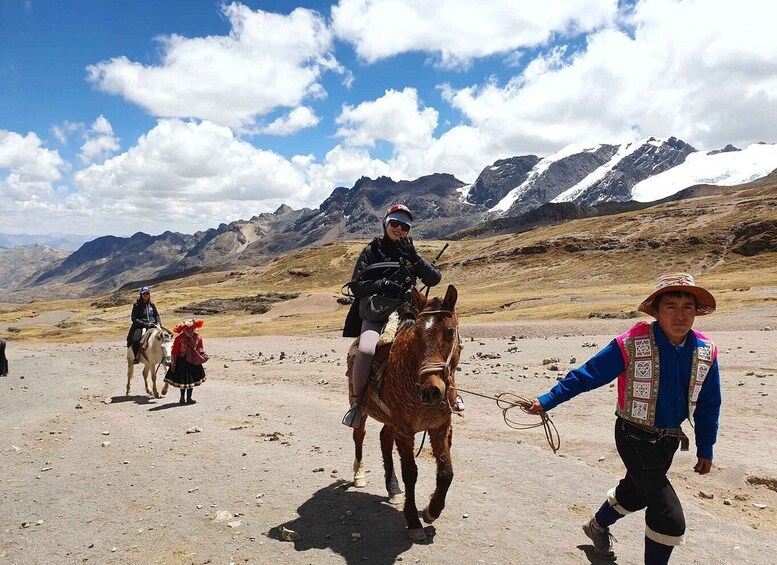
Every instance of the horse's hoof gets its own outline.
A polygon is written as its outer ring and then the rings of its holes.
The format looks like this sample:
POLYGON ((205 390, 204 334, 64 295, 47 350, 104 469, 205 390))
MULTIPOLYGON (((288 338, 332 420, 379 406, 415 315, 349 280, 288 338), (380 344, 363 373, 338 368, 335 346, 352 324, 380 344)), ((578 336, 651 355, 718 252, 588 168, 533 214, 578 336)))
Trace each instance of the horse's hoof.
POLYGON ((355 477, 353 482, 353 486, 356 488, 362 488, 366 487, 367 483, 365 477, 355 477))
POLYGON ((161 396, 157 391, 155 394, 154 392, 154 397, 158 399, 159 398, 161 398, 161 396))
POLYGON ((401 506, 404 502, 405 496, 404 498, 404 493, 398 493, 390 496, 388 501, 390 505, 397 506, 401 506))
POLYGON ((421 542, 427 540, 427 536, 423 528, 414 528, 412 529, 408 528, 407 533, 409 539, 413 542, 421 542))
POLYGON ((432 524, 437 518, 436 517, 432 517, 429 511, 428 507, 423 509, 424 510, 420 513, 423 521, 428 524, 432 524))

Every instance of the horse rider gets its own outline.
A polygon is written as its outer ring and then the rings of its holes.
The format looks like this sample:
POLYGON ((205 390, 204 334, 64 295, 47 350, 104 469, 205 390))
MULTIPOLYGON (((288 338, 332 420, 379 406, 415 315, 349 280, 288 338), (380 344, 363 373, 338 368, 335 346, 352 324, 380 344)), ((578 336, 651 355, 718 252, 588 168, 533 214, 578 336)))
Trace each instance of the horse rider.
POLYGON ((6 343, 4 339, 0 339, 0 376, 7 376, 9 371, 8 363, 5 352, 6 348, 6 343))
POLYGON ((383 236, 375 238, 365 247, 357 260, 349 286, 355 297, 345 321, 343 337, 359 337, 359 346, 352 369, 353 403, 343 419, 343 424, 355 428, 360 427, 362 419, 362 405, 365 386, 369 378, 372 363, 380 333, 391 312, 408 298, 409 291, 416 283, 417 277, 428 287, 439 284, 442 276, 438 269, 418 253, 409 234, 414 216, 404 204, 394 204, 388 210, 382 220, 383 236), (365 307, 380 302, 389 305, 389 310, 379 311, 365 307), (383 266, 386 262, 404 262, 405 269, 383 266))
POLYGON ((132 324, 127 336, 127 348, 132 347, 135 358, 135 363, 139 363, 138 355, 141 338, 145 330, 162 324, 156 307, 151 300, 150 288, 145 286, 140 289, 138 299, 133 305, 131 316, 132 324))
POLYGON ((721 399, 720 378, 715 344, 692 328, 696 316, 715 312, 716 300, 707 290, 697 285, 690 274, 672 273, 660 276, 654 291, 638 306, 639 310, 655 318, 653 323, 639 322, 580 367, 571 371, 547 393, 531 400, 530 414, 547 411, 579 394, 606 385, 617 378, 617 397, 615 432, 616 447, 626 469, 625 477, 607 493, 607 498, 592 518, 583 525, 583 531, 593 541, 596 553, 605 560, 615 561, 609 527, 624 516, 645 508, 645 565, 663 565, 667 563, 675 546, 683 544, 686 525, 681 502, 666 475, 677 449, 688 450, 688 440, 680 426, 687 417, 694 428, 697 460, 694 471, 704 476, 712 468, 713 448, 717 437, 721 399))

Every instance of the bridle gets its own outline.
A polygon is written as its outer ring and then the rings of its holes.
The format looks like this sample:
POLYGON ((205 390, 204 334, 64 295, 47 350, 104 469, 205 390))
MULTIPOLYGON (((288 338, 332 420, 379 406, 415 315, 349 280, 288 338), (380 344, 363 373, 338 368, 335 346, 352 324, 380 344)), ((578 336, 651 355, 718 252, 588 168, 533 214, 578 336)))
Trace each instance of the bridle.
MULTIPOLYGON (((458 323, 455 327, 455 332, 454 337, 449 355, 444 363, 434 362, 427 362, 422 364, 419 370, 419 376, 433 373, 442 372, 442 379, 445 384, 445 392, 440 402, 441 405, 448 401, 448 393, 450 385, 452 368, 451 365, 453 357, 460 339, 459 334, 458 323)), ((453 316, 455 312, 445 309, 422 311, 418 313, 417 318, 427 315, 442 314, 453 316)))

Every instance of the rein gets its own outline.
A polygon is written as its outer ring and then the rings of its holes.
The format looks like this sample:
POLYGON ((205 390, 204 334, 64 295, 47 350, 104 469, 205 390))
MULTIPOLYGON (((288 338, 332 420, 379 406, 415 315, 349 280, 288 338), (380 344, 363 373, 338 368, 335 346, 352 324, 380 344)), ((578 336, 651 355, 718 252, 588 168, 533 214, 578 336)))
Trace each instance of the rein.
POLYGON ((502 411, 504 420, 508 427, 521 430, 530 429, 543 426, 547 442, 554 453, 556 453, 560 447, 560 436, 555 425, 545 411, 540 414, 541 422, 531 423, 522 423, 512 419, 508 415, 508 411, 516 407, 520 408, 523 412, 528 414, 528 409, 531 405, 531 401, 518 395, 511 393, 500 393, 495 396, 490 396, 458 388, 457 391, 496 401, 497 405, 502 411))

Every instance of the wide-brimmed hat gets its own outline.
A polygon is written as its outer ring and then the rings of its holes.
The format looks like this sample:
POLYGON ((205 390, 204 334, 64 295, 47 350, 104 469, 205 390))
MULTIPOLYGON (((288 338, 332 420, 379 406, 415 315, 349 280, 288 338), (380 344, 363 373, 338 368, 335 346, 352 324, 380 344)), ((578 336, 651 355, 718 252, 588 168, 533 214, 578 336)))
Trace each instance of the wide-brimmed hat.
POLYGON ((695 296, 697 305, 696 315, 704 315, 713 313, 716 309, 716 303, 715 299, 710 292, 696 284, 693 276, 686 273, 670 273, 659 276, 654 291, 639 305, 638 310, 657 318, 657 313, 652 304, 656 297, 668 292, 686 292, 695 296))

